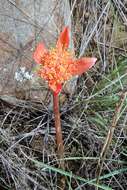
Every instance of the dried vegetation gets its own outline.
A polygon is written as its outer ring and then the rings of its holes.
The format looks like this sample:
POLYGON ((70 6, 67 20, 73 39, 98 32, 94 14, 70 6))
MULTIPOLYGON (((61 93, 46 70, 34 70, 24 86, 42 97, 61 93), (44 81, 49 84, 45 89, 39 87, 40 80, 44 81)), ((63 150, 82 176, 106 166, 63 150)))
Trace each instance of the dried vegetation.
MULTIPOLYGON (((121 93, 126 92, 127 76, 127 37, 127 2, 124 0, 95 0, 91 1, 87 0, 70 0, 72 25, 73 37, 76 54, 79 57, 85 54, 97 56, 98 60, 96 66, 87 74, 83 75, 78 79, 75 93, 71 97, 66 94, 61 95, 61 114, 65 151, 67 172, 57 170, 57 163, 55 139, 54 120, 52 112, 52 107, 44 102, 34 102, 30 100, 21 100, 15 99, 16 103, 11 103, 1 96, 0 99, 0 189, 17 190, 55 190, 60 188, 57 185, 57 177, 60 173, 67 176, 67 180, 66 189, 72 190, 92 190, 96 188, 95 179, 96 181, 96 169, 99 157, 108 131, 111 126, 114 113, 119 102, 121 93)), ((127 167, 126 163, 127 159, 127 131, 126 127, 127 123, 127 99, 124 99, 120 113, 117 117, 118 121, 114 133, 112 141, 103 164, 100 183, 100 189, 106 189, 125 190, 127 187, 127 167)))

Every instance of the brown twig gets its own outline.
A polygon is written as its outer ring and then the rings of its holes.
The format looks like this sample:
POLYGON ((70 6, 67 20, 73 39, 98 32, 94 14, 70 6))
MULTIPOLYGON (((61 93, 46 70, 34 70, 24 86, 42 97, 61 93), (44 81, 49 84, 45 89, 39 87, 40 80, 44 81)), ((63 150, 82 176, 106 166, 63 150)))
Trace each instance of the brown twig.
MULTIPOLYGON (((53 93, 53 104, 54 112, 55 122, 56 136, 56 140, 57 148, 58 158, 60 159, 59 168, 63 169, 63 170, 65 169, 64 156, 64 148, 62 136, 61 122, 60 119, 59 104, 59 95, 55 93, 53 93)), ((60 181, 60 186, 62 190, 65 188, 65 178, 63 175, 60 181)))
MULTIPOLYGON (((124 92, 123 91, 120 97, 119 103, 116 106, 116 107, 113 118, 111 126, 109 129, 108 133, 107 134, 107 138, 106 136, 105 142, 103 146, 102 150, 100 154, 100 157, 98 161, 96 172, 96 183, 99 184, 99 179, 102 171, 103 165, 107 152, 109 149, 109 147, 111 143, 115 128, 117 127, 117 125, 120 115, 120 113, 124 103, 124 101, 127 95, 127 91, 124 92)), ((96 189, 98 190, 98 186, 96 189)))

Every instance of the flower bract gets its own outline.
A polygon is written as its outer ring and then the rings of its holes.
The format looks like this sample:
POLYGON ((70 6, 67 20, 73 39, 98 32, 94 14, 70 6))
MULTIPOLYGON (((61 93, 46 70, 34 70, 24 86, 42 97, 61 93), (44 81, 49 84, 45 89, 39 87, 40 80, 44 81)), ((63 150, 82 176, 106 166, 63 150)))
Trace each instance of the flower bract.
POLYGON ((33 55, 35 61, 40 65, 38 73, 40 77, 48 81, 48 84, 52 91, 57 94, 61 91, 63 83, 68 80, 72 77, 76 75, 80 75, 90 69, 95 63, 97 59, 93 57, 85 57, 78 59, 76 59, 73 52, 68 49, 69 45, 70 38, 69 37, 69 27, 65 27, 61 33, 60 34, 55 48, 51 48, 50 50, 47 50, 43 43, 39 43, 36 48, 33 55))

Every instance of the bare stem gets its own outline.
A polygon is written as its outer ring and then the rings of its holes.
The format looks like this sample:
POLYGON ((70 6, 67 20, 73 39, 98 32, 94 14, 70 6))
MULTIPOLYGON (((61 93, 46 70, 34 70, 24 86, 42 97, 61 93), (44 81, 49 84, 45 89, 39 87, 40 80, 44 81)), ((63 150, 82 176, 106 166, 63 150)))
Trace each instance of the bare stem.
MULTIPOLYGON (((60 119, 59 104, 59 95, 55 93, 53 93, 53 106, 54 112, 55 122, 56 138, 57 149, 58 157, 60 160, 59 164, 59 168, 63 169, 63 170, 65 169, 64 156, 64 148, 62 134, 61 123, 60 119)), ((65 183, 65 179, 64 175, 61 179, 61 189, 64 189, 65 183)))
MULTIPOLYGON (((122 92, 119 102, 116 106, 112 122, 111 127, 110 127, 106 137, 105 142, 102 149, 99 160, 98 161, 96 172, 96 183, 99 184, 99 180, 102 170, 104 161, 107 153, 109 149, 110 145, 112 141, 113 136, 115 128, 117 127, 117 125, 120 115, 121 110, 125 99, 127 95, 127 91, 123 92, 122 92)), ((98 187, 95 189, 98 190, 98 187)))

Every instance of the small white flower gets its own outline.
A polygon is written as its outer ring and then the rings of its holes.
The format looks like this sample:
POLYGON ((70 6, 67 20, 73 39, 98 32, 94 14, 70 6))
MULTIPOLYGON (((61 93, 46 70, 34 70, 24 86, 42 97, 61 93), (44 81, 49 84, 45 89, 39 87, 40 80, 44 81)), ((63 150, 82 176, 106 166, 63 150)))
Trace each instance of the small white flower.
POLYGON ((26 69, 25 67, 20 67, 21 73, 24 74, 26 69))
POLYGON ((31 80, 33 76, 33 74, 30 74, 28 71, 27 72, 25 67, 21 67, 18 69, 19 70, 15 72, 15 74, 14 79, 20 82, 26 81, 27 80, 31 80))
POLYGON ((29 74, 29 72, 26 72, 24 75, 24 76, 27 80, 31 80, 33 76, 33 74, 29 74))
POLYGON ((23 78, 21 74, 19 73, 21 72, 15 72, 15 74, 14 79, 20 82, 24 81, 23 80, 23 78))

